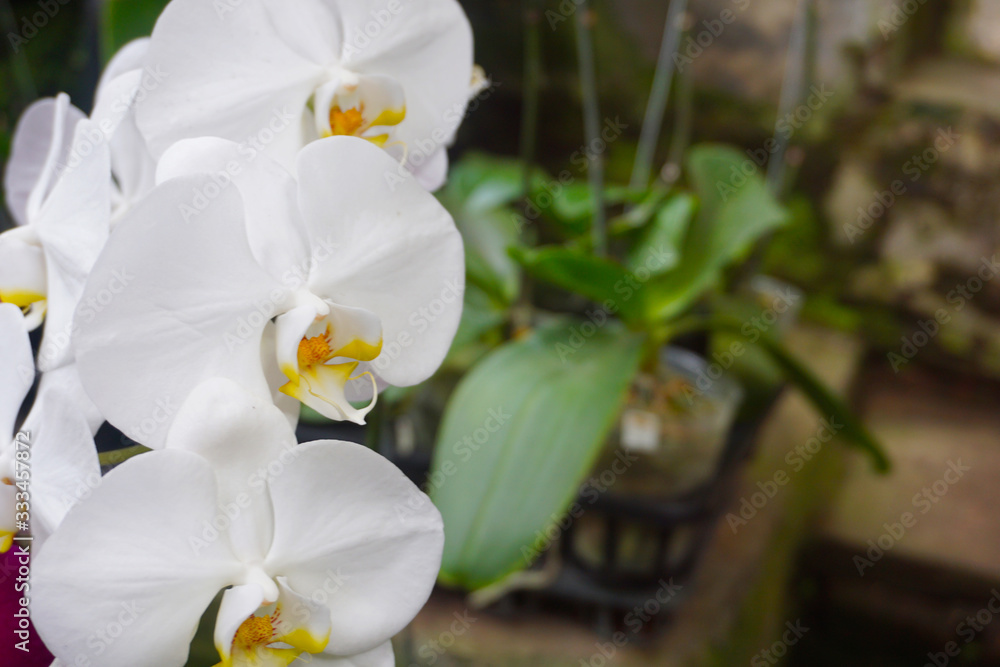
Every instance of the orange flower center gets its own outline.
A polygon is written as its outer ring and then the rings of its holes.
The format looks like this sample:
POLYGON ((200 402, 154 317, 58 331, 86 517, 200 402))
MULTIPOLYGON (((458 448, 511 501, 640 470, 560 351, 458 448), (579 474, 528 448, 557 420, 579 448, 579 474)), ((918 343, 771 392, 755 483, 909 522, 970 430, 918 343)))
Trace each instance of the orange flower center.
POLYGON ((324 364, 333 356, 333 351, 331 347, 331 337, 332 333, 329 325, 324 333, 311 338, 304 337, 300 342, 297 355, 300 368, 324 364))
POLYGON ((265 616, 261 617, 251 616, 241 624, 234 639, 234 643, 249 649, 270 644, 274 639, 274 626, 271 616, 265 616))
POLYGON ((354 136, 361 130, 364 124, 362 104, 361 109, 353 108, 343 111, 338 107, 333 107, 330 112, 330 125, 333 136, 354 136))

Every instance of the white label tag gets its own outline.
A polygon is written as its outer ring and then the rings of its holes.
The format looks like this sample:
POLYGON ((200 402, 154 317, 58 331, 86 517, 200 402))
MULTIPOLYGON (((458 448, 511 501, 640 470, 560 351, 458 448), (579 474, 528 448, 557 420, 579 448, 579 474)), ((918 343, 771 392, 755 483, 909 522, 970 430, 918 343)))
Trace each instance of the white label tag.
POLYGON ((621 440, 624 448, 633 451, 652 453, 658 449, 660 442, 660 421, 657 415, 650 412, 638 410, 627 410, 622 416, 621 440))

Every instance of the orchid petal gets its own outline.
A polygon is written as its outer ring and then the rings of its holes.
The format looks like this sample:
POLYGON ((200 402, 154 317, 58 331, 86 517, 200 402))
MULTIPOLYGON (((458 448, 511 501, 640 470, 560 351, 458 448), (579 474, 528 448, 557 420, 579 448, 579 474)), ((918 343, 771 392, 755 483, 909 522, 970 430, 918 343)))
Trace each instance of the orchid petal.
POLYGON ((374 37, 364 41, 363 28, 372 21, 370 3, 327 1, 338 15, 342 24, 350 27, 342 53, 342 67, 356 72, 387 75, 401 83, 405 91, 407 118, 397 127, 394 137, 406 144, 411 157, 419 153, 427 158, 446 144, 460 124, 468 101, 474 66, 472 30, 460 4, 454 0, 412 0, 401 4, 400 9, 374 37))
POLYGON ((234 183, 245 203, 247 236, 255 257, 275 278, 291 288, 305 283, 309 271, 307 238, 296 205, 296 183, 289 173, 277 163, 264 156, 257 156, 251 161, 236 143, 222 139, 208 137, 180 141, 165 152, 157 168, 157 182, 161 183, 172 178, 199 173, 211 174, 219 187, 225 188, 234 183))
POLYGON ((43 541, 56 530, 69 510, 78 502, 88 497, 101 481, 101 472, 92 429, 80 400, 78 382, 71 367, 43 375, 37 398, 24 424, 24 429, 31 444, 31 526, 35 547, 40 548, 43 541))
POLYGON ((262 560, 272 542, 270 497, 265 493, 267 471, 271 466, 296 455, 296 438, 284 414, 272 404, 269 398, 252 395, 230 380, 215 377, 197 386, 181 407, 168 434, 166 445, 168 449, 184 450, 199 454, 215 467, 219 483, 219 507, 239 508, 238 515, 228 517, 232 523, 226 531, 238 555, 246 562, 262 560))
POLYGON ((376 648, 405 627, 426 602, 438 573, 443 543, 443 530, 439 513, 430 501, 390 462, 365 447, 345 442, 324 441, 300 445, 297 458, 285 467, 284 473, 271 479, 270 484, 274 512, 275 540, 264 566, 270 574, 287 577, 288 586, 308 597, 326 592, 332 623, 329 654, 351 655, 376 648))
POLYGON ((448 153, 446 149, 442 147, 431 155, 421 166, 413 168, 412 172, 414 177, 423 188, 430 192, 436 192, 446 183, 449 165, 448 153))
POLYGON ((282 310, 290 293, 267 275, 253 257, 245 234, 243 204, 236 189, 223 190, 190 225, 184 221, 186 203, 212 180, 206 176, 177 178, 154 189, 118 226, 90 277, 77 316, 77 359, 85 389, 110 422, 138 442, 160 449, 176 410, 198 384, 211 377, 229 377, 253 393, 270 397, 260 360, 261 335, 271 316, 282 310))
POLYGON ((42 348, 45 353, 39 356, 39 366, 44 372, 69 363, 73 360, 72 339, 72 319, 90 273, 108 238, 110 223, 110 158, 107 145, 103 140, 94 145, 89 138, 100 132, 89 120, 78 122, 73 148, 87 146, 89 150, 75 164, 71 161, 50 194, 33 224, 45 254, 48 309, 45 335, 42 348))
POLYGON ((48 290, 44 252, 33 227, 18 227, 0 234, 0 302, 10 303, 22 308, 44 301, 48 290))
POLYGON ((10 304, 0 304, 0 446, 5 446, 13 434, 16 421, 23 402, 35 380, 35 365, 31 346, 23 316, 19 308, 10 304))
POLYGON ((312 656, 311 664, 317 667, 393 667, 396 663, 391 642, 387 642, 371 650, 351 656, 336 656, 325 653, 312 656))
POLYGON ((223 595, 216 621, 214 632, 214 640, 216 648, 222 660, 221 664, 228 667, 232 664, 232 652, 234 639, 238 630, 243 623, 261 607, 264 601, 264 593, 260 586, 255 584, 245 584, 227 589, 223 595))
MULTIPOLYGON (((363 424, 364 418, 374 406, 374 399, 363 409, 354 408, 346 398, 345 388, 351 381, 362 381, 363 372, 355 373, 359 361, 371 361, 380 355, 382 343, 381 326, 377 317, 365 309, 345 307, 326 303, 326 314, 318 315, 314 307, 309 305, 297 308, 276 319, 278 364, 288 381, 280 390, 285 394, 294 397, 328 418, 363 424)), ((374 383, 374 378, 369 374, 369 382, 374 383)))
POLYGON ((157 22, 150 41, 147 62, 162 65, 170 74, 137 109, 137 121, 154 155, 160 156, 177 140, 201 136, 217 136, 240 142, 254 140, 257 148, 265 143, 268 152, 291 168, 295 152, 304 142, 306 104, 325 75, 325 67, 341 29, 319 0, 301 0, 291 12, 284 0, 254 0, 221 10, 222 5, 201 0, 175 0, 167 5, 157 22))
POLYGON ((139 655, 143 663, 163 667, 180 667, 185 661, 201 616, 218 591, 228 585, 240 582, 245 568, 235 559, 226 540, 201 541, 203 526, 215 517, 217 500, 215 475, 208 462, 188 452, 166 451, 147 454, 128 461, 107 475, 88 501, 75 507, 33 561, 32 617, 47 648, 61 660, 74 665, 82 655, 101 667, 133 667, 139 655), (123 629, 113 642, 94 642, 94 637, 112 627, 123 629))
POLYGON ((70 148, 70 143, 76 123, 86 117, 84 113, 69 104, 69 97, 62 93, 56 98, 48 98, 37 101, 26 110, 19 121, 12 139, 11 156, 6 166, 4 181, 7 205, 18 225, 26 225, 30 220, 29 208, 36 212, 53 185, 52 173, 58 164, 64 164, 70 148))
POLYGON ((347 137, 333 137, 309 145, 299 154, 299 199, 307 229, 313 238, 334 234, 340 244, 326 261, 317 263, 310 280, 310 291, 337 304, 368 309, 379 318, 387 346, 395 342, 393 354, 384 354, 372 363, 379 376, 394 386, 409 386, 425 380, 436 371, 448 351, 461 316, 465 269, 462 239, 447 211, 409 175, 398 176, 398 167, 387 154, 364 141, 347 137))
POLYGON ((277 582, 280 592, 275 612, 279 619, 276 629, 278 633, 276 641, 287 644, 298 650, 312 654, 321 653, 327 646, 331 631, 331 619, 329 611, 324 604, 325 598, 315 592, 311 597, 303 596, 291 588, 284 577, 278 577, 277 582))

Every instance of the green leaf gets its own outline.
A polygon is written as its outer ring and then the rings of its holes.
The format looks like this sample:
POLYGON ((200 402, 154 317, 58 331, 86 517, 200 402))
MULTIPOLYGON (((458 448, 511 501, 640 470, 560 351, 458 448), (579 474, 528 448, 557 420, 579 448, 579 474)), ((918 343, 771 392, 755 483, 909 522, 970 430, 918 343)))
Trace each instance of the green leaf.
POLYGON ((499 302, 509 305, 515 301, 520 287, 520 270, 508 253, 508 249, 520 245, 524 219, 509 206, 524 195, 523 169, 519 161, 473 153, 455 165, 450 173, 447 185, 437 196, 452 215, 465 241, 467 273, 470 283, 476 284, 499 302))
POLYGON ((719 282, 726 267, 746 257, 755 241, 787 222, 787 212, 773 196, 759 173, 748 177, 741 176, 741 169, 748 159, 737 150, 723 146, 707 145, 692 149, 688 167, 689 176, 702 204, 698 217, 685 239, 681 263, 673 270, 652 281, 647 288, 647 319, 654 322, 672 318, 680 314, 713 285, 719 282))
MULTIPOLYGON (((823 417, 832 417, 842 428, 836 433, 867 454, 871 459, 875 469, 881 473, 887 473, 891 467, 890 461, 882 446, 852 410, 802 363, 778 341, 769 336, 762 336, 753 344, 767 353, 768 357, 779 367, 787 379, 800 389, 820 413, 823 417)), ((732 319, 711 321, 710 326, 714 329, 739 334, 742 325, 732 319)))
POLYGON ((625 213, 610 220, 610 233, 615 234, 621 234, 641 227, 649 223, 660 209, 661 205, 671 190, 661 185, 655 185, 643 194, 642 198, 637 201, 634 206, 628 209, 625 213))
POLYGON ((475 591, 530 565, 538 531, 544 531, 566 511, 599 455, 640 361, 643 337, 625 333, 618 325, 609 323, 586 337, 578 324, 567 321, 496 349, 471 371, 461 383, 447 406, 437 443, 431 477, 431 496, 444 517, 446 539, 441 579, 446 583, 475 591))
POLYGON ((169 0, 106 0, 100 4, 102 8, 101 27, 102 27, 101 44, 102 57, 106 63, 114 53, 125 44, 137 38, 149 36, 159 15, 169 0))
POLYGON ((535 278, 569 291, 580 294, 599 304, 611 301, 619 308, 621 317, 630 321, 641 309, 641 292, 633 288, 638 286, 625 268, 612 260, 601 258, 573 248, 554 246, 535 249, 516 249, 512 251, 513 257, 535 278))
POLYGON ((696 202, 694 196, 682 194, 672 198, 657 212, 652 224, 646 229, 639 241, 631 250, 627 263, 628 268, 633 272, 642 267, 648 268, 653 276, 663 274, 676 267, 680 261, 683 241, 696 209, 696 202), (651 262, 650 257, 667 258, 660 261, 651 262))

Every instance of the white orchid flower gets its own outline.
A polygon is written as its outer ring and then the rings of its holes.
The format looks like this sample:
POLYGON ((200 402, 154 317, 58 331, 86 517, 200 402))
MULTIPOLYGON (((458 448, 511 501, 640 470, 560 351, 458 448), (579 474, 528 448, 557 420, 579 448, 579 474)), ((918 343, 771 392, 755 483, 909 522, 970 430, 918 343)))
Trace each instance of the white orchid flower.
POLYGON ((472 30, 457 0, 246 0, 232 7, 198 0, 172 0, 158 20, 149 47, 147 65, 164 69, 168 77, 138 109, 138 122, 155 156, 161 156, 175 141, 210 135, 241 142, 248 151, 264 150, 292 170, 298 150, 314 139, 339 135, 362 137, 393 152, 428 189, 437 189, 443 183, 447 169, 446 147, 462 120, 473 81, 472 30))
POLYGON ((166 179, 117 227, 90 278, 83 300, 86 305, 119 272, 130 276, 128 288, 93 310, 81 305, 78 315, 77 353, 84 387, 110 422, 137 441, 158 449, 178 406, 199 383, 211 377, 227 377, 259 395, 271 397, 297 419, 297 399, 330 418, 361 423, 375 401, 372 385, 410 386, 429 378, 443 361, 459 324, 464 286, 464 255, 461 237, 445 209, 410 177, 393 190, 380 176, 395 164, 383 151, 360 139, 341 137, 313 142, 298 157, 298 184, 276 164, 263 157, 242 165, 235 160, 238 146, 215 138, 182 142, 160 162, 164 176, 228 167, 239 173, 228 188, 222 172, 166 179), (356 400, 370 401, 364 408, 351 405, 356 400))
POLYGON ((16 418, 35 377, 35 365, 24 319, 19 309, 11 304, 0 304, 0 553, 7 552, 19 530, 30 529, 36 548, 53 532, 72 505, 100 481, 100 469, 90 425, 80 407, 79 383, 72 370, 61 369, 44 375, 34 404, 17 438, 14 433, 16 418))
POLYGON ((161 70, 146 67, 145 61, 149 39, 143 38, 128 43, 113 56, 102 74, 95 96, 95 107, 91 117, 104 123, 110 140, 112 182, 112 224, 116 223, 143 196, 155 185, 156 162, 136 124, 135 109, 162 81, 165 75, 161 70))
POLYGON ((20 309, 12 304, 0 304, 0 554, 10 550, 13 538, 17 533, 14 508, 18 490, 15 485, 16 475, 5 463, 9 450, 14 448, 14 431, 21 406, 35 380, 35 364, 25 321, 20 309))
POLYGON ((73 509, 33 562, 32 618, 48 649, 68 665, 83 656, 102 667, 132 667, 137 664, 171 667, 184 665, 201 616, 219 592, 225 589, 213 634, 224 667, 286 666, 299 656, 319 665, 392 667, 391 637, 405 627, 427 600, 438 572, 443 544, 442 518, 429 500, 393 465, 364 446, 327 440, 295 446, 293 433, 280 410, 226 380, 214 379, 199 386, 179 412, 165 450, 137 456, 109 473, 91 497, 73 509), (116 624, 124 631, 109 643, 94 641, 101 631, 116 624), (124 610, 128 611, 128 624, 119 623, 124 610))

